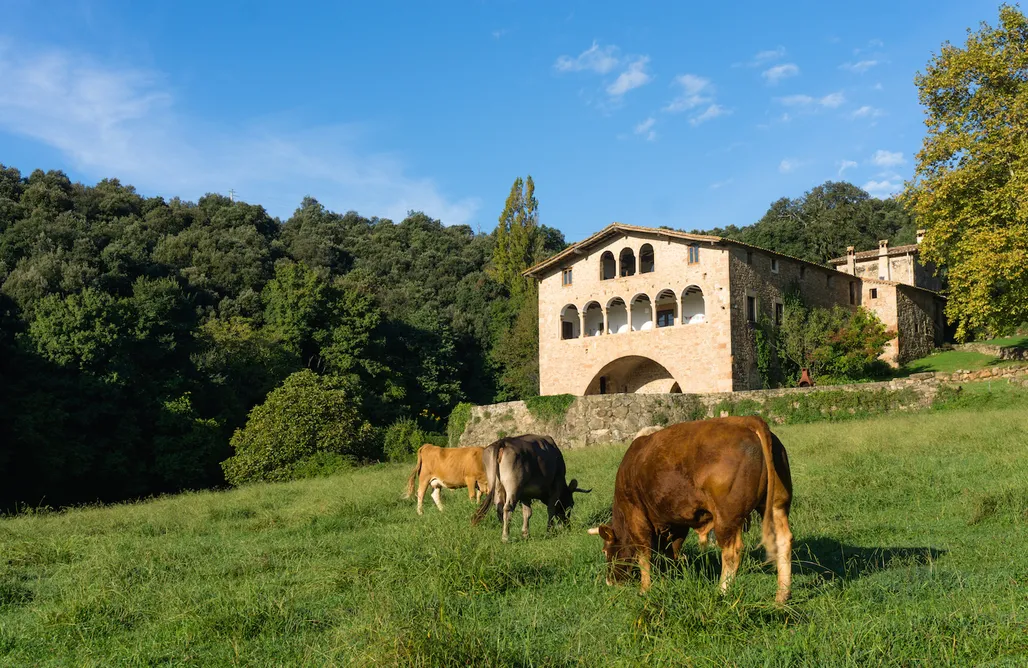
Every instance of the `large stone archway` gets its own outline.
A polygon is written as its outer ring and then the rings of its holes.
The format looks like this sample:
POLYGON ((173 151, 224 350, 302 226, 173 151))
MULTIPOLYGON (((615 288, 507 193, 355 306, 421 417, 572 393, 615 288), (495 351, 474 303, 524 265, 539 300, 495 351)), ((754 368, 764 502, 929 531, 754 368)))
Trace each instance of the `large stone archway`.
POLYGON ((585 395, 627 393, 654 394, 671 392, 679 385, 671 374, 663 365, 647 357, 631 355, 618 358, 605 365, 592 379, 583 393, 585 395))

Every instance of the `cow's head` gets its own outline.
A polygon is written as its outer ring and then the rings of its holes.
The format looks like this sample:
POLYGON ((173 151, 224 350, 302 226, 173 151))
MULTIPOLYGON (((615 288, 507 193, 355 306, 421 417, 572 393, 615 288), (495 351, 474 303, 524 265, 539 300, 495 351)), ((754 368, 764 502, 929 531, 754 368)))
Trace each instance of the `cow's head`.
POLYGON ((634 554, 634 550, 619 542, 613 528, 607 525, 601 525, 588 530, 588 534, 600 536, 603 541, 602 550, 605 556, 607 567, 606 584, 611 585, 619 583, 630 577, 634 554))
POLYGON ((573 493, 590 493, 592 489, 584 489, 578 488, 578 484, 576 479, 572 479, 561 494, 556 506, 555 518, 565 525, 568 521, 568 516, 574 505, 573 493))

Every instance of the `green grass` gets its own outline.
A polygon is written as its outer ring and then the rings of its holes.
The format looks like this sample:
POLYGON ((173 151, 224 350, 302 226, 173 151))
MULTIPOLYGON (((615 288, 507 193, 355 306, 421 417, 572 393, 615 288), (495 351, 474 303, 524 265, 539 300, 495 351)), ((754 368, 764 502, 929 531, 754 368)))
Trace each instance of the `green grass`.
POLYGON ((931 354, 932 355, 909 362, 899 369, 895 375, 900 376, 906 376, 913 373, 928 372, 950 373, 960 370, 978 370, 988 367, 1002 366, 1010 364, 1017 364, 1017 361, 1002 361, 991 355, 971 351, 957 350, 950 350, 931 354))
POLYGON ((1009 337, 999 338, 979 342, 988 345, 992 345, 1004 347, 1007 346, 1011 346, 1028 347, 1028 334, 1024 335, 1017 335, 1009 337))
MULTIPOLYGON (((446 512, 415 515, 413 501, 399 498, 410 466, 380 465, 320 479, 183 495, 137 504, 14 517, 0 521, 0 665, 416 665, 420 666, 513 665, 1024 665, 1028 657, 1028 402, 1009 392, 993 402, 972 398, 990 395, 985 383, 968 390, 969 407, 852 421, 776 427, 791 458, 796 491, 792 515, 796 560, 793 602, 782 610, 773 605, 774 574, 751 555, 727 598, 717 595, 717 551, 701 553, 690 537, 685 566, 656 577, 650 595, 640 596, 635 586, 604 586, 600 545, 584 529, 608 518, 614 477, 624 447, 600 447, 566 452, 569 474, 594 491, 578 498, 572 529, 545 536, 545 510, 537 505, 531 540, 501 545, 494 515, 473 529, 468 522, 474 508, 462 491, 445 494, 446 512)), ((746 542, 755 548, 760 526, 752 527, 746 542)))

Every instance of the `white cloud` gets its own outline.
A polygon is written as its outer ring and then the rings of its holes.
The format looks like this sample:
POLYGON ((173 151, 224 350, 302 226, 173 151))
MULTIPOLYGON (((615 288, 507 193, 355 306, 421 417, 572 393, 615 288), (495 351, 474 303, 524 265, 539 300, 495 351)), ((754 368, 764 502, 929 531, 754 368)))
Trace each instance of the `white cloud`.
POLYGON ((674 84, 682 89, 682 93, 664 107, 664 111, 675 113, 682 112, 713 101, 713 88, 709 80, 692 74, 685 74, 675 77, 674 84))
POLYGON ((770 85, 775 85, 784 79, 795 76, 799 74, 799 68, 795 64, 789 63, 774 66, 762 72, 761 76, 767 80, 770 85))
POLYGON ((876 197, 883 198, 888 197, 901 191, 903 187, 902 183, 898 181, 880 180, 882 181, 870 180, 861 187, 870 194, 876 197))
POLYGON ((841 178, 846 170, 857 167, 859 164, 855 161, 847 160, 843 160, 838 163, 839 167, 838 176, 841 178))
POLYGON ((734 178, 729 178, 724 180, 712 183, 709 185, 709 189, 716 190, 726 186, 730 185, 734 182, 734 178))
POLYGON ((656 118, 650 117, 635 126, 634 131, 635 135, 645 135, 646 141, 651 141, 655 140, 657 136, 656 132, 652 129, 656 122, 656 118))
POLYGON ((614 97, 620 97, 629 91, 647 84, 654 78, 644 70, 649 61, 649 56, 641 56, 628 63, 628 68, 618 76, 618 77, 607 89, 608 94, 614 97))
POLYGON ((840 65, 840 69, 847 70, 858 74, 862 74, 880 63, 878 60, 868 60, 862 60, 855 63, 845 63, 840 65))
POLYGON ((361 151, 356 146, 366 131, 358 124, 323 126, 303 130, 236 118, 220 127, 183 114, 159 72, 99 65, 83 54, 60 51, 34 53, 11 48, 0 52, 0 131, 35 140, 59 150, 75 169, 94 178, 116 176, 142 191, 194 199, 208 192, 224 192, 234 187, 243 197, 266 206, 272 215, 289 215, 307 193, 319 198, 328 208, 356 209, 366 214, 401 219, 409 209, 419 209, 450 224, 469 223, 480 206, 473 197, 454 201, 443 195, 432 179, 410 176, 402 160, 393 154, 361 151))
POLYGON ((505 29, 498 29, 491 32, 493 39, 499 39, 505 35, 508 31, 505 29))
POLYGON ((799 94, 777 98, 778 102, 785 106, 794 107, 804 107, 819 106, 829 108, 836 108, 842 105, 845 101, 845 95, 841 92, 836 92, 824 96, 820 98, 815 98, 809 95, 799 94))
POLYGON ((606 74, 618 66, 620 60, 617 54, 619 50, 617 46, 611 45, 601 48, 598 43, 594 41, 591 47, 574 58, 566 55, 560 55, 554 64, 554 68, 559 72, 591 71, 600 74, 606 74))
POLYGON ((711 104, 700 114, 690 119, 689 123, 695 126, 723 115, 732 113, 719 104, 711 104))
POLYGON ((780 161, 778 169, 780 173, 789 173, 806 164, 805 161, 787 158, 780 161))
POLYGON ((848 116, 850 119, 871 118, 876 118, 885 115, 885 111, 868 105, 864 105, 850 113, 848 116))
POLYGON ((880 149, 875 152, 871 159, 872 164, 881 167, 892 167, 905 163, 905 160, 901 152, 892 152, 880 149))
POLYGON ((750 61, 743 63, 734 63, 732 67, 757 67, 765 65, 769 62, 783 58, 786 54, 786 50, 784 46, 778 46, 777 48, 768 50, 763 50, 755 54, 750 61))

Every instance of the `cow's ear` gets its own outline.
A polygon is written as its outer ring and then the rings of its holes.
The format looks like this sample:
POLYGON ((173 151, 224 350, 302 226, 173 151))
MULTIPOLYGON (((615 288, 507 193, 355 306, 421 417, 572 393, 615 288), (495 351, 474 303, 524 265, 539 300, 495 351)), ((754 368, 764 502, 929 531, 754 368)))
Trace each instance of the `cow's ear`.
POLYGON ((598 528, 598 532, 602 539, 607 543, 611 543, 615 542, 615 535, 613 530, 610 526, 606 525, 600 525, 598 528))

